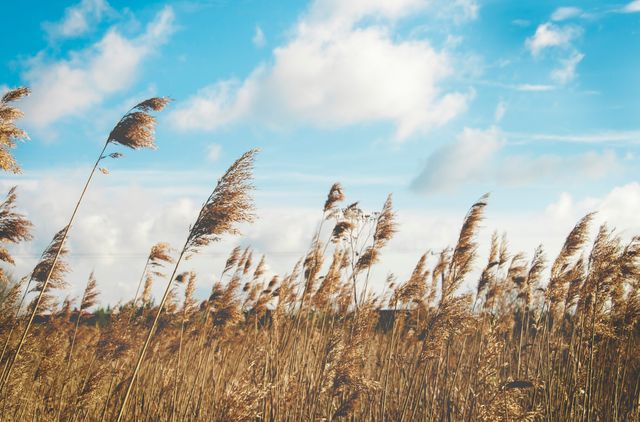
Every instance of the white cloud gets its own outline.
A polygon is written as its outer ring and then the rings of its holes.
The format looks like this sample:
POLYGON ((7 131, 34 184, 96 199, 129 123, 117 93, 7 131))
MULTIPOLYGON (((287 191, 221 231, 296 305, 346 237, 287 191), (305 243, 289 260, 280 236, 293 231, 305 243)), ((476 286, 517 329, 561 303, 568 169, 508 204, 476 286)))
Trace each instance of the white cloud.
POLYGON ((621 169, 621 164, 618 156, 612 151, 606 151, 600 152, 591 151, 581 154, 568 155, 544 154, 539 156, 523 155, 510 155, 501 160, 495 168, 495 172, 488 176, 501 184, 514 186, 532 184, 543 182, 557 182, 562 181, 566 183, 588 180, 599 180, 621 169))
POLYGON ((505 136, 496 126, 486 130, 465 128, 457 140, 438 149, 429 156, 422 171, 412 182, 412 188, 417 192, 427 194, 450 192, 463 187, 476 184, 488 184, 492 186, 518 186, 561 181, 568 183, 579 181, 601 179, 621 169, 622 165, 617 155, 611 151, 590 151, 582 154, 566 155, 549 154, 537 155, 516 155, 503 152, 506 141, 505 136))
MULTIPOLYGON (((582 61, 584 55, 575 49, 572 42, 582 34, 582 28, 572 25, 558 26, 550 22, 547 22, 538 26, 534 35, 525 40, 525 44, 531 53, 533 57, 538 57, 545 49, 555 48, 565 50, 569 50, 569 56, 560 60, 559 66, 551 71, 550 78, 562 86, 575 78, 577 65, 582 61)), ((580 9, 570 8, 561 8, 556 10, 552 16, 553 20, 559 21, 567 19, 573 16, 577 13, 581 13, 580 9)))
POLYGON ((478 18, 479 6, 476 0, 455 0, 453 3, 454 7, 458 7, 461 13, 458 19, 460 21, 474 20, 478 18))
POLYGON ((640 211, 640 183, 633 182, 624 185, 615 187, 602 197, 589 197, 577 199, 567 192, 562 193, 557 201, 547 207, 546 213, 557 219, 574 220, 589 212, 596 211, 596 224, 606 223, 611 227, 617 228, 619 232, 634 235, 640 233, 640 223, 636 217, 640 211))
POLYGON ((191 129, 212 130, 234 122, 250 113, 255 98, 256 84, 250 77, 243 83, 236 80, 230 80, 222 81, 199 90, 195 95, 176 107, 170 114, 170 121, 177 127, 181 129, 191 129))
POLYGON ((574 52, 571 56, 561 61, 561 66, 551 72, 551 78, 556 82, 560 84, 565 84, 569 82, 575 78, 577 65, 583 60, 584 54, 578 52, 574 52))
POLYGON ((556 89, 556 87, 552 85, 538 84, 520 84, 515 87, 517 91, 530 92, 540 92, 551 91, 555 89, 556 89))
MULTIPOLYGON (((175 248, 181 247, 205 197, 209 195, 220 172, 186 171, 151 172, 139 171, 115 171, 107 177, 101 174, 93 182, 81 206, 67 243, 70 251, 68 258, 72 271, 67 278, 72 287, 67 293, 76 296, 80 294, 89 273, 95 269, 103 304, 132 299, 145 260, 151 246, 160 241, 167 241, 175 248)), ((218 277, 231 248, 236 244, 251 245, 258 254, 267 253, 267 261, 274 269, 283 274, 289 270, 298 259, 304 256, 321 216, 321 207, 324 200, 324 192, 318 192, 318 209, 275 206, 258 206, 256 223, 241 227, 242 236, 228 236, 181 265, 182 270, 195 269, 198 273, 198 290, 205 293, 210 290, 213 277, 218 277)), ((0 193, 6 193, 10 186, 18 185, 18 207, 35 224, 34 241, 10 247, 17 264, 9 270, 18 277, 28 273, 55 232, 65 225, 75 202, 83 179, 88 172, 87 168, 35 172, 29 175, 7 176, 0 179, 0 193)), ((157 280, 154 290, 156 295, 160 294, 164 280, 157 280)))
POLYGON ((179 106, 172 116, 173 125, 181 129, 213 130, 241 119, 254 119, 274 126, 304 124, 322 127, 337 127, 368 122, 385 121, 396 125, 396 139, 402 140, 416 133, 444 124, 464 111, 472 93, 446 92, 440 86, 453 72, 451 59, 446 52, 435 50, 427 40, 398 41, 395 32, 383 22, 397 19, 423 7, 426 3, 415 0, 391 1, 344 1, 315 1, 306 16, 298 22, 291 41, 273 50, 273 64, 258 66, 245 81, 230 80, 219 82, 205 88, 179 106), (377 23, 357 24, 365 17, 375 17, 377 23))
POLYGON ((146 27, 146 31, 136 38, 130 39, 123 36, 116 30, 112 28, 97 43, 86 49, 69 53, 69 58, 56 61, 48 61, 43 52, 27 62, 27 69, 22 75, 24 80, 32 89, 32 95, 25 99, 23 105, 26 121, 37 128, 41 129, 64 117, 81 114, 91 107, 100 104, 107 96, 125 89, 133 83, 143 60, 147 57, 160 45, 165 42, 173 30, 174 13, 170 7, 165 7, 146 27))
MULTIPOLYGON (((202 180, 214 181, 216 175, 199 172, 156 172, 130 171, 116 173, 95 179, 81 207, 69 238, 71 273, 67 276, 72 288, 64 294, 80 295, 90 270, 95 270, 101 292, 101 304, 114 303, 132 298, 149 249, 157 241, 166 241, 175 247, 180 247, 203 199, 213 189, 202 180), (165 187, 170 180, 176 188, 168 191, 165 187)), ((590 211, 599 211, 598 217, 623 230, 640 233, 640 182, 614 188, 600 198, 575 198, 566 192, 550 205, 517 214, 501 212, 490 202, 480 235, 481 253, 475 267, 479 269, 485 258, 490 234, 494 229, 507 230, 512 251, 532 251, 540 242, 544 243, 549 259, 553 259, 566 235, 581 216, 590 211)), ((245 236, 228 238, 207 248, 181 266, 182 270, 194 270, 198 272, 197 295, 202 299, 210 289, 213 279, 219 275, 227 255, 235 244, 252 245, 258 254, 266 253, 269 266, 280 275, 290 271, 294 263, 305 254, 320 219, 324 192, 317 192, 318 207, 282 207, 271 203, 258 206, 258 221, 241 229, 245 236)), ((18 264, 11 270, 17 277, 28 273, 55 232, 64 225, 78 194, 78 189, 87 168, 3 177, 0 181, 1 190, 5 192, 11 185, 18 184, 18 206, 35 224, 35 240, 10 248, 18 264)), ((398 209, 399 231, 382 253, 382 260, 373 270, 371 282, 380 286, 387 272, 393 272, 402 280, 408 275, 421 254, 427 249, 436 251, 455 242, 467 207, 442 209, 398 209)), ((153 287, 157 298, 167 280, 159 278, 153 287)), ((483 134, 488 137, 496 129, 489 129, 483 134)))
POLYGON ((640 143, 640 131, 604 131, 604 132, 569 134, 539 133, 525 133, 511 132, 507 135, 511 138, 527 141, 535 140, 536 141, 566 142, 573 143, 610 143, 614 142, 635 144, 640 143))
POLYGON ((451 191, 470 181, 484 176, 489 163, 497 151, 501 148, 505 141, 499 129, 493 127, 487 130, 465 128, 455 142, 448 144, 437 150, 428 158, 423 170, 412 182, 412 189, 422 193, 430 193, 451 191))
POLYGON ((579 27, 571 26, 567 26, 561 27, 549 22, 547 22, 538 26, 534 35, 526 39, 525 44, 533 56, 537 56, 545 49, 554 47, 561 48, 567 48, 571 47, 571 42, 581 35, 582 31, 579 27))
POLYGON ((266 39, 264 34, 260 26, 256 26, 255 28, 255 32, 253 37, 252 40, 253 45, 257 47, 257 48, 261 48, 265 46, 266 42, 266 39))
POLYGON ((220 157, 222 149, 221 145, 217 144, 212 144, 207 147, 207 160, 211 162, 217 162, 220 157))
POLYGON ((626 13, 635 13, 640 12, 640 0, 634 0, 629 3, 623 7, 622 11, 626 13))
POLYGON ((527 27, 531 25, 531 23, 529 20, 523 19, 514 19, 511 23, 516 26, 521 27, 527 27))
POLYGON ((349 29, 355 23, 366 17, 394 20, 402 18, 410 14, 423 9, 428 6, 428 2, 424 0, 354 0, 350 1, 334 0, 315 0, 310 8, 308 15, 299 25, 309 24, 322 31, 329 31, 337 29, 349 29))
POLYGON ((640 229, 640 224, 638 221, 637 216, 640 209, 640 183, 634 182, 623 186, 616 187, 603 198, 600 202, 598 208, 604 220, 609 222, 613 225, 625 229, 633 227, 636 234, 640 229))
POLYGON ((58 22, 47 22, 42 25, 50 37, 54 39, 63 38, 73 38, 84 34, 90 31, 92 27, 98 24, 104 15, 113 11, 106 0, 83 0, 79 3, 65 9, 64 17, 58 22))
POLYGON ((551 16, 551 20, 556 21, 562 21, 576 17, 581 16, 583 13, 581 9, 576 7, 560 7, 555 10, 551 16))

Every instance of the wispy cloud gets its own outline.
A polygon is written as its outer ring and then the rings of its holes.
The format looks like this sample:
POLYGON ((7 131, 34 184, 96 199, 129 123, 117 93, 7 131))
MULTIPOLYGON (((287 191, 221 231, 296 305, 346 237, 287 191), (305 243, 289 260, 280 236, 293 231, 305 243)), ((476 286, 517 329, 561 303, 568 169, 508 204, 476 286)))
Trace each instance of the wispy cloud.
POLYGON ((507 109, 507 107, 506 103, 502 100, 500 100, 497 105, 494 114, 494 122, 499 123, 503 118, 506 113, 507 109))
POLYGON ((622 11, 626 13, 636 13, 640 12, 640 0, 634 0, 629 3, 622 8, 622 11))
POLYGON ((546 22, 538 26, 534 35, 526 39, 525 44, 533 56, 537 56, 546 49, 551 48, 567 48, 571 47, 571 42, 579 36, 581 35, 582 31, 579 27, 573 26, 558 26, 550 22, 546 22))
POLYGON ((445 145, 430 155, 426 162, 422 171, 412 182, 412 188, 416 191, 422 193, 451 192, 470 181, 484 176, 485 171, 496 152, 500 150, 505 140, 498 128, 494 127, 485 130, 465 128, 456 141, 445 145))
POLYGON ((551 21, 562 21, 581 16, 583 15, 583 10, 577 7, 560 7, 555 10, 551 16, 551 21))
POLYGON ((603 178, 621 169, 620 158, 612 151, 590 151, 578 154, 567 154, 545 153, 540 155, 507 153, 504 147, 508 144, 506 135, 495 126, 485 130, 465 128, 455 142, 449 143, 433 152, 428 158, 421 173, 413 180, 412 187, 414 191, 425 194, 442 193, 450 193, 461 188, 479 183, 488 184, 492 186, 521 186, 552 181, 569 183, 585 179, 594 180, 603 178))
POLYGON ((561 60, 561 66, 553 70, 551 74, 551 78, 555 81, 560 84, 565 84, 569 82, 575 78, 577 65, 583 60, 584 54, 578 52, 574 52, 573 54, 566 59, 561 60))
POLYGON ((174 31, 174 14, 171 7, 164 7, 148 25, 144 32, 136 38, 128 38, 120 34, 115 28, 111 28, 98 42, 83 50, 68 52, 69 59, 49 60, 45 52, 41 52, 26 62, 26 69, 23 74, 23 78, 32 89, 33 94, 24 101, 24 108, 27 122, 40 130, 65 117, 81 114, 91 107, 99 104, 110 95, 130 87, 136 78, 141 64, 159 45, 163 44, 174 31))
POLYGON ((218 144, 212 144, 207 147, 206 153, 207 159, 207 160, 211 162, 215 162, 219 160, 222 150, 222 146, 218 144))
POLYGON ((574 134, 534 133, 506 132, 510 139, 521 141, 542 141, 557 142, 580 143, 592 144, 607 143, 623 143, 636 144, 640 143, 640 130, 632 131, 608 131, 589 133, 574 134))
POLYGON ((105 15, 114 12, 106 0, 82 0, 80 3, 66 8, 62 19, 57 22, 46 22, 42 25, 51 39, 58 39, 78 37, 87 33, 100 22, 105 15))
POLYGON ((255 29, 254 35, 252 39, 252 42, 255 47, 260 48, 264 47, 266 44, 266 38, 261 27, 257 25, 255 29))
POLYGON ((542 84, 521 84, 513 86, 512 87, 512 88, 519 91, 528 92, 540 92, 551 91, 555 89, 556 89, 556 87, 552 85, 542 84))
MULTIPOLYGON (((577 66, 582 60, 586 56, 574 47, 573 42, 582 35, 583 31, 581 27, 573 25, 566 25, 560 26, 548 21, 538 26, 534 35, 525 40, 525 44, 531 54, 535 58, 541 56, 544 51, 550 49, 556 49, 568 51, 568 56, 560 60, 559 65, 551 71, 550 78, 561 86, 575 79, 577 66)), ((552 16, 552 20, 561 21, 583 14, 581 10, 576 8, 560 8, 555 11, 552 16)))

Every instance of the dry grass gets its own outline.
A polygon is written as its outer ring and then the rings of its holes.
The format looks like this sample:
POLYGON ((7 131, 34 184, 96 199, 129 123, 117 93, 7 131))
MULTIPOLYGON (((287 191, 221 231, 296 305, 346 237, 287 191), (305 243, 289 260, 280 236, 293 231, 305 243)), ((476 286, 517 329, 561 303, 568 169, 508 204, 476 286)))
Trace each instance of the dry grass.
MULTIPOLYGON (((59 305, 52 289, 65 289, 64 244, 70 225, 59 231, 30 276, 14 285, 0 272, 0 327, 2 378, 0 413, 3 420, 252 420, 640 420, 640 238, 625 242, 605 225, 590 239, 591 214, 584 217, 569 235, 559 255, 548 265, 542 246, 530 255, 510 252, 506 238, 493 235, 489 256, 478 281, 470 278, 477 263, 477 236, 488 198, 480 198, 465 217, 456 243, 451 248, 421 256, 406 282, 389 275, 383 292, 376 295, 370 285, 376 262, 384 259, 385 246, 398 229, 390 196, 380 212, 366 213, 356 203, 340 207, 346 196, 340 184, 333 185, 322 209, 322 218, 309 249, 289 273, 272 277, 264 273, 268 257, 256 258, 251 249, 233 248, 212 289, 209 299, 199 302, 193 298, 196 274, 178 272, 182 259, 236 231, 237 224, 253 220, 252 169, 255 150, 238 159, 219 181, 187 235, 183 249, 174 251, 164 242, 153 247, 144 266, 136 296, 100 321, 88 311, 96 308, 99 284, 91 274, 74 311, 71 299, 59 305), (150 286, 164 277, 162 266, 173 265, 162 301, 155 307, 149 297, 150 286), (461 286, 478 283, 474 294, 461 294, 461 286), (29 296, 31 305, 22 309, 29 296)), ((161 110, 167 99, 152 99, 135 106, 116 126, 105 142, 134 148, 153 147, 153 119, 147 112, 161 110)), ((13 209, 17 197, 13 189, 0 208, 0 260, 12 262, 5 245, 29 239, 30 223, 13 209)), ((106 156, 102 151, 93 170, 106 157, 119 158, 118 152, 106 156)), ((2 99, 5 108, 18 95, 2 99)))

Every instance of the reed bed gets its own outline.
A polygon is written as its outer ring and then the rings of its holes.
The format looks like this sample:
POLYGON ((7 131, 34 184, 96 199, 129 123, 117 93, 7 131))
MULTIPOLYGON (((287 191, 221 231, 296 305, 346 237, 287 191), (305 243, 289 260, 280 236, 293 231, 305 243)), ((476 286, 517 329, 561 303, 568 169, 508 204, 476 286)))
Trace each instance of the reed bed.
MULTIPOLYGON (((197 300, 193 295, 198 274, 179 271, 182 260, 226 236, 238 235, 237 226, 254 220, 252 173, 256 151, 250 151, 234 162, 215 187, 187 234, 183 248, 175 251, 162 241, 152 248, 145 264, 131 271, 143 270, 135 296, 106 315, 97 313, 100 285, 109 285, 90 275, 81 298, 59 302, 65 288, 65 240, 72 231, 68 224, 55 237, 30 275, 16 283, 0 272, 0 328, 2 379, 0 407, 1 420, 209 420, 216 421, 397 420, 580 420, 640 420, 640 237, 624 240, 605 225, 595 228, 591 213, 575 224, 557 257, 547 257, 541 245, 528 256, 510 250, 505 236, 493 235, 487 260, 479 261, 477 237, 489 198, 485 195, 472 205, 451 248, 423 254, 406 281, 389 274, 382 290, 374 270, 398 227, 391 195, 378 213, 363 211, 356 202, 348 206, 341 184, 334 183, 319 214, 319 224, 308 251, 288 273, 266 276, 267 257, 257 258, 251 248, 233 248, 223 268, 211 268, 217 276, 207 300, 197 300), (163 297, 156 305, 149 294, 152 283, 165 283, 163 297)), ((121 144, 134 149, 153 146, 150 111, 163 109, 166 99, 140 103, 120 121, 104 145, 121 144)), ((28 240, 31 223, 15 210, 15 189, 0 206, 0 260, 13 262, 4 245, 28 240)), ((25 135, 12 125, 13 137, 25 135)), ((6 169, 18 169, 10 157, 6 169)), ((20 98, 5 95, 4 104, 20 98)), ((106 157, 103 149, 94 168, 106 157)))

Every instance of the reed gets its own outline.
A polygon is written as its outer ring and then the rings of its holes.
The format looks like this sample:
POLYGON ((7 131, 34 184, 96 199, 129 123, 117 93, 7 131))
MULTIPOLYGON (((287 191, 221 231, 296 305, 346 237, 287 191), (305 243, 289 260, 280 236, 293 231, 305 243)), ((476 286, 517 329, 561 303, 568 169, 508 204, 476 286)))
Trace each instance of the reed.
MULTIPOLYGON (((339 182, 331 186, 308 248, 289 272, 275 275, 269 269, 270 258, 249 246, 233 247, 222 267, 210 269, 216 276, 207 299, 196 298, 198 273, 180 270, 188 258, 254 220, 253 171, 256 149, 243 154, 221 177, 188 231, 182 248, 174 251, 163 241, 153 246, 142 268, 131 268, 132 279, 140 276, 133 299, 109 314, 97 309, 98 289, 92 273, 74 311, 72 298, 58 304, 67 287, 66 238, 93 176, 106 159, 121 157, 118 151, 107 154, 106 147, 154 148, 152 111, 160 111, 169 100, 157 97, 138 104, 121 119, 109 135, 66 226, 55 235, 31 273, 16 282, 5 272, 0 272, 0 337, 3 341, 0 410, 1 420, 211 420, 215 421, 310 420, 462 420, 466 421, 551 420, 640 420, 640 236, 626 239, 604 224, 592 233, 593 214, 588 214, 570 231, 557 257, 548 263, 542 245, 529 254, 511 249, 505 235, 493 234, 486 261, 478 262, 479 237, 489 198, 485 195, 472 204, 451 247, 419 254, 412 268, 398 268, 386 277, 383 291, 375 287, 380 275, 373 272, 394 234, 400 230, 390 194, 379 212, 367 212, 356 202, 343 204, 347 196, 339 182), (171 264, 163 296, 155 306, 149 292, 171 264)), ((0 261, 12 264, 11 247, 30 238, 31 222, 16 210, 17 192, 12 188, 0 206, 0 261)), ((0 102, 0 166, 6 171, 19 171, 10 151, 16 140, 27 136, 13 124, 21 112, 11 104, 29 92, 24 88, 8 92, 0 102)))

